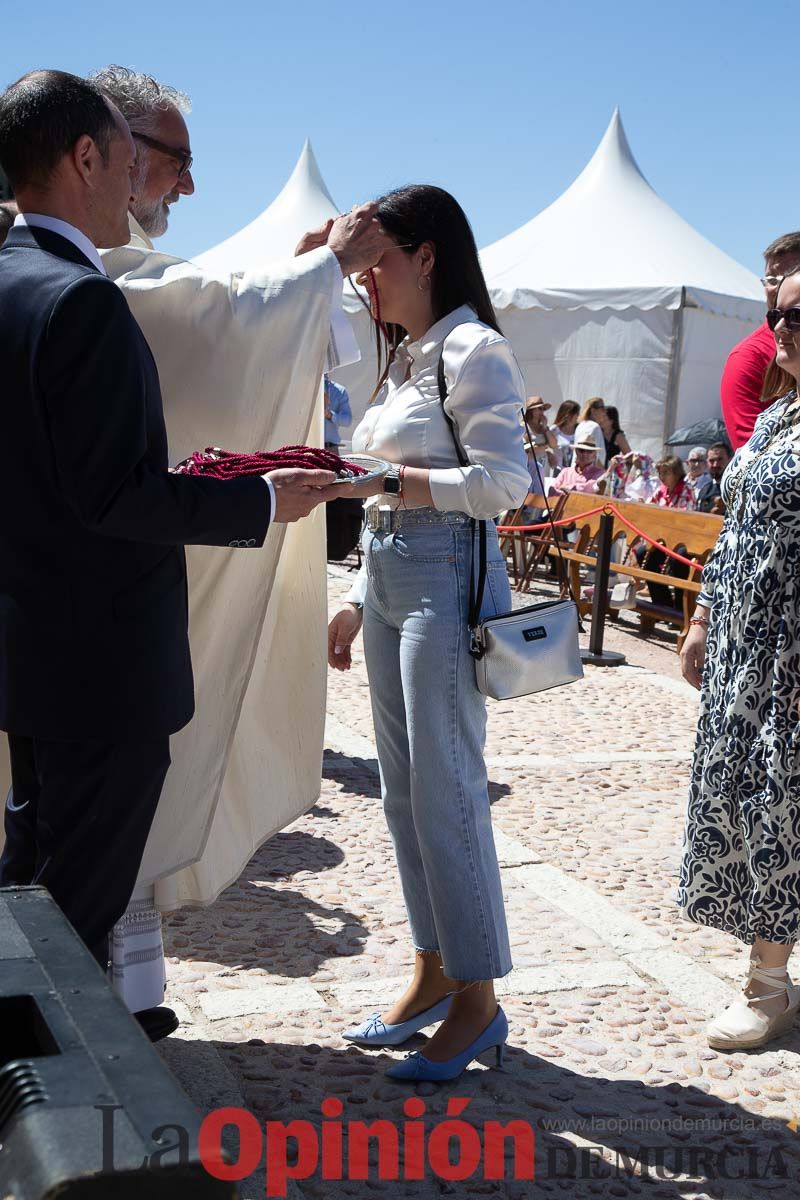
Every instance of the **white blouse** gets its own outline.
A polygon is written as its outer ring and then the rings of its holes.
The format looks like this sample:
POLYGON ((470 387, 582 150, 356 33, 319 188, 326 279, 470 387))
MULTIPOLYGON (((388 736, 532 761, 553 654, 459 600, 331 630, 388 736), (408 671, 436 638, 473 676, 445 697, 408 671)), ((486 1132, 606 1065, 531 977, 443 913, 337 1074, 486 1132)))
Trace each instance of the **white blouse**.
MULTIPOLYGON (((353 451, 373 454, 396 464, 430 469, 429 484, 435 509, 461 512, 486 520, 522 503, 531 487, 519 415, 526 396, 524 380, 508 341, 478 319, 473 309, 465 304, 437 322, 418 342, 404 340, 398 348, 385 387, 357 427, 352 438, 353 451), (448 394, 445 404, 471 465, 460 466, 450 428, 442 412, 437 375, 442 352, 448 394)), ((366 501, 384 508, 398 508, 400 499, 380 493, 366 501)), ((360 577, 347 599, 362 601, 366 581, 360 577)))
MULTIPOLYGON (((430 485, 434 507, 443 511, 459 511, 486 520, 521 502, 527 493, 529 478, 520 427, 520 411, 525 399, 524 381, 508 341, 490 327, 478 321, 471 307, 464 305, 440 320, 418 342, 405 341, 399 346, 382 394, 369 408, 352 436, 352 450, 373 454, 396 464, 430 469, 430 485), (460 467, 452 436, 442 411, 437 380, 438 365, 445 339, 444 364, 448 395, 445 404, 471 465, 460 467)), ((367 502, 397 508, 399 499, 381 493, 367 502)))

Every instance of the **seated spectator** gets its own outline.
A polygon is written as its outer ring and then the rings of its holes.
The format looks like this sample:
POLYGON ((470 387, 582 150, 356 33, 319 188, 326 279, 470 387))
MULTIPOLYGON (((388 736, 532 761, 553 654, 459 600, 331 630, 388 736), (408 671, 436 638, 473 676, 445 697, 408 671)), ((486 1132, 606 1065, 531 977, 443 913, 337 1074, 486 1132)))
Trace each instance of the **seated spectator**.
POLYGON ((605 463, 605 439, 601 426, 593 419, 582 419, 576 427, 574 435, 574 444, 581 442, 586 444, 591 443, 595 445, 598 457, 598 463, 605 463))
POLYGON ((550 495, 566 492, 598 493, 599 481, 604 478, 605 472, 597 463, 597 450, 594 441, 576 441, 574 448, 575 465, 563 468, 552 484, 549 490, 550 495))
POLYGON ((695 502, 693 492, 685 477, 685 471, 682 461, 676 455, 670 455, 657 462, 656 467, 661 483, 648 502, 664 507, 691 511, 695 509, 695 502))
POLYGON ((606 426, 610 430, 610 425, 608 425, 605 406, 605 402, 602 397, 595 396, 589 398, 584 404, 580 414, 580 422, 593 421, 601 426, 605 430, 606 426))
POLYGON ((595 396, 588 399, 584 405, 580 415, 580 427, 587 423, 592 423, 599 428, 599 437, 598 450, 601 464, 606 467, 616 454, 630 452, 630 447, 624 434, 619 427, 618 409, 608 409, 603 398, 595 396), (612 411, 615 417, 612 421, 612 411))
POLYGON ((607 469, 608 483, 606 493, 610 498, 635 502, 644 502, 649 500, 659 485, 655 472, 655 466, 650 456, 631 451, 627 454, 614 456, 607 469))
POLYGON ((687 474, 686 481, 691 488, 696 501, 699 490, 709 482, 710 478, 707 469, 707 452, 704 446, 696 446, 690 450, 687 460, 687 474))
POLYGON ((579 421, 580 407, 575 401, 567 400, 561 403, 557 411, 555 421, 551 428, 551 432, 555 435, 557 443, 557 454, 561 454, 561 459, 557 466, 562 467, 570 466, 572 459, 575 431, 579 421))
POLYGON ((725 442, 718 442, 710 446, 707 455, 708 474, 709 478, 705 485, 696 492, 697 511, 725 516, 725 506, 721 497, 721 480, 725 470, 732 456, 731 448, 725 442))
MULTIPOLYGON (((648 502, 664 507, 689 511, 695 508, 694 496, 685 476, 683 463, 676 455, 669 455, 655 464, 661 483, 648 502)), ((631 549, 640 566, 649 571, 685 579, 688 575, 688 568, 665 553, 660 548, 640 539, 631 549)), ((680 597, 666 582, 662 584, 648 581, 646 585, 653 603, 666 608, 680 608, 680 597)))
POLYGON ((631 448, 624 432, 620 429, 619 412, 615 406, 605 406, 605 411, 609 431, 603 430, 606 450, 605 457, 605 464, 607 468, 615 456, 631 454, 631 448))
POLYGON ((534 491, 539 493, 542 489, 542 484, 539 478, 541 472, 542 479, 552 469, 557 466, 559 460, 557 453, 558 444, 556 436, 549 427, 546 414, 552 405, 545 402, 541 396, 533 396, 528 398, 525 409, 525 417, 527 425, 533 436, 533 442, 525 440, 525 447, 528 458, 528 464, 534 491))

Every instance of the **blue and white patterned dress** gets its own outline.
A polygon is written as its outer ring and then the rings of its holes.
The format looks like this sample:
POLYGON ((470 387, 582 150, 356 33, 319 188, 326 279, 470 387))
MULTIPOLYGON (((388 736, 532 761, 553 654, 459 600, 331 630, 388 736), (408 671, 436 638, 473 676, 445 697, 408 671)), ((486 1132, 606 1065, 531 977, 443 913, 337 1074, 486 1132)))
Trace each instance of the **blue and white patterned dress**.
POLYGON ((735 454, 722 480, 722 493, 729 510, 718 542, 703 573, 703 592, 697 600, 711 607, 697 738, 695 747, 678 896, 682 914, 696 923, 725 930, 750 945, 756 937, 783 944, 795 942, 800 931, 800 518, 800 408, 794 391, 761 414, 750 441, 735 454))

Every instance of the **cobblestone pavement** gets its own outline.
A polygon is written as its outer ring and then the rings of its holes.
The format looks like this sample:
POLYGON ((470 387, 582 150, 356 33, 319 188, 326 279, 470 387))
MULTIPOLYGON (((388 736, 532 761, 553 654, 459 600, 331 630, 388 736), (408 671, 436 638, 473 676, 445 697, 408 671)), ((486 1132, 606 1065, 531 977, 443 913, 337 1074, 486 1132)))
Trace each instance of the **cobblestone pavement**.
MULTIPOLYGON (((497 842, 516 969, 497 986, 512 1029, 504 1069, 475 1064, 455 1084, 399 1086, 384 1078, 384 1068, 407 1050, 424 1046, 422 1035, 398 1051, 356 1049, 340 1039, 341 1031, 397 995, 409 973, 412 956, 391 845, 382 816, 366 679, 360 645, 352 672, 331 677, 321 797, 312 810, 260 849, 236 883, 210 909, 173 914, 164 930, 171 974, 168 997, 184 1018, 179 1034, 162 1044, 164 1057, 202 1108, 244 1103, 261 1121, 307 1120, 319 1129, 323 1099, 336 1096, 344 1106, 340 1121, 409 1121, 403 1102, 414 1096, 429 1138, 455 1096, 469 1101, 462 1117, 483 1136, 485 1122, 529 1121, 536 1135, 536 1182, 484 1179, 482 1166, 464 1181, 445 1181, 429 1170, 423 1182, 402 1178, 381 1182, 373 1159, 369 1181, 324 1181, 319 1170, 289 1186, 294 1197, 487 1195, 714 1197, 800 1196, 800 1134, 788 1125, 800 1114, 799 1033, 787 1036, 762 1053, 719 1054, 706 1047, 704 1023, 734 996, 746 955, 732 937, 682 921, 673 900, 697 697, 677 676, 674 649, 639 641, 629 620, 610 632, 609 643, 629 655, 627 668, 588 668, 584 682, 516 702, 490 703, 487 753, 497 842)), ((265 1194, 263 1164, 242 1187, 245 1197, 265 1194)), ((331 569, 331 606, 344 592, 343 572, 331 569)))

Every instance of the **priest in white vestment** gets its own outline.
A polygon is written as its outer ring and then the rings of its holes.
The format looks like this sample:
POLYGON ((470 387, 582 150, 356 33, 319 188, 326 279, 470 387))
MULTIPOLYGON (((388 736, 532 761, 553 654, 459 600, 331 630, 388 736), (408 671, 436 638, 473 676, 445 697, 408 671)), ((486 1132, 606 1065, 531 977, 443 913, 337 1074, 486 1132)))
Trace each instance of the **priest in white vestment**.
MULTIPOLYGON (((112 980, 131 1011, 151 1017, 141 1022, 154 1039, 175 1029, 171 1011, 150 1012, 163 1001, 165 978, 160 913, 189 904, 209 904, 236 878, 259 845, 314 804, 319 794, 325 710, 326 646, 325 519, 321 512, 292 526, 272 526, 262 554, 236 556, 208 548, 187 547, 191 638, 196 688, 196 714, 190 725, 171 739, 172 763, 146 848, 136 892, 112 939, 112 980)), ((152 349, 159 372, 172 461, 210 445, 248 452, 301 443, 321 444, 321 382, 323 371, 357 357, 355 342, 341 308, 343 276, 377 262, 387 242, 369 208, 356 210, 304 244, 315 247, 285 263, 218 278, 155 249, 151 238, 165 232, 171 204, 194 191, 183 93, 124 68, 109 68, 93 77, 127 117, 140 151, 140 177, 128 246, 102 253, 107 272, 120 286, 152 349)))

